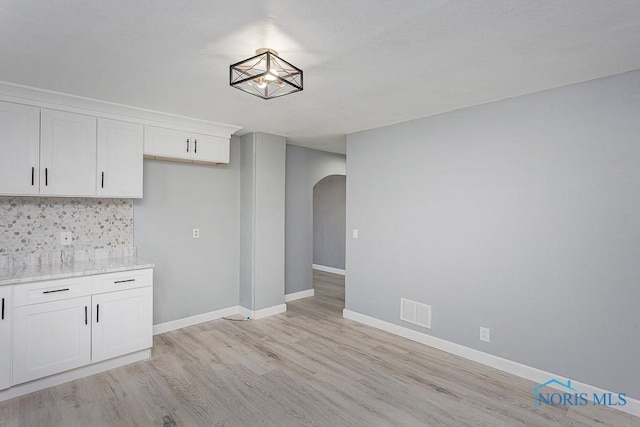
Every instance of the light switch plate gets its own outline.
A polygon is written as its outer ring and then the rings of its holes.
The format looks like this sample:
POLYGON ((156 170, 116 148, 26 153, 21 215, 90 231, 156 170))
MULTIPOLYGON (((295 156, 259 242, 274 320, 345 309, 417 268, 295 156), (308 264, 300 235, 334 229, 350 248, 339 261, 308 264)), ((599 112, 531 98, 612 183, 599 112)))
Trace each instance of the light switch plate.
POLYGON ((193 238, 198 238, 200 237, 200 233, 199 229, 195 228, 193 230, 193 238))
POLYGON ((359 237, 359 230, 357 229, 353 229, 352 234, 352 238, 354 239, 358 239, 359 237))

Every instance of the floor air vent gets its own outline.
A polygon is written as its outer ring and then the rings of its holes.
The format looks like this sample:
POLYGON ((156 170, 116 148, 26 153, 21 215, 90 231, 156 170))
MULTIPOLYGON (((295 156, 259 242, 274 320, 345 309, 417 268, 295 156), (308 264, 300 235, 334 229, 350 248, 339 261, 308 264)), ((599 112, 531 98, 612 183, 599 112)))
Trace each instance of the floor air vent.
POLYGON ((431 306, 429 305, 420 303, 403 298, 401 298, 401 303, 400 316, 401 320, 421 326, 426 328, 431 329, 431 306))

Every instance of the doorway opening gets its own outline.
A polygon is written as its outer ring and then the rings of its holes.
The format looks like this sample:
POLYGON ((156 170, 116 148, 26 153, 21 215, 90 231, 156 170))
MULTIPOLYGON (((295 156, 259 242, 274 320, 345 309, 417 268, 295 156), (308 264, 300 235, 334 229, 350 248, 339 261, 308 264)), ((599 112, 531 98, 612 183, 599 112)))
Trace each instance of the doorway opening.
POLYGON ((330 175, 317 182, 313 188, 313 285, 316 292, 330 293, 334 299, 338 298, 344 307, 345 250, 346 222, 346 175, 330 175))

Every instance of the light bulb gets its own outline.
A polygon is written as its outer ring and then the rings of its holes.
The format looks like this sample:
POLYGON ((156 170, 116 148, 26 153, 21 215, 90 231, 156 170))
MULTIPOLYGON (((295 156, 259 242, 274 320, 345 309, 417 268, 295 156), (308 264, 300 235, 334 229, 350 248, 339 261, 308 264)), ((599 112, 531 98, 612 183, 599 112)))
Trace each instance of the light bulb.
POLYGON ((277 80, 277 76, 274 75, 270 73, 264 76, 264 79, 268 81, 273 81, 277 80))
POLYGON ((261 80, 257 85, 258 88, 263 89, 267 86, 267 83, 265 81, 261 80))

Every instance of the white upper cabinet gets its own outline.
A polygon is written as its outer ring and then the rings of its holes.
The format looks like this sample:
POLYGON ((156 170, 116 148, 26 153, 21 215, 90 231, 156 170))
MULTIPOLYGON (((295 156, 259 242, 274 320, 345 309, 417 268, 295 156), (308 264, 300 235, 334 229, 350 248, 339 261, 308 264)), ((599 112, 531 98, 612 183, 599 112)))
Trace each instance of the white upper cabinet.
POLYGON ((229 163, 229 138, 225 138, 209 135, 150 126, 145 126, 145 132, 144 153, 145 157, 155 159, 168 159, 187 162, 213 164, 229 163))
POLYGON ((40 176, 40 193, 48 195, 73 196, 96 196, 96 118, 89 116, 61 111, 42 109, 41 114, 40 176))
POLYGON ((0 82, 0 196, 29 195, 75 197, 141 198, 143 194, 143 158, 172 160, 192 163, 217 164, 229 163, 229 138, 240 127, 169 114, 38 90, 33 88, 19 87, 0 82))
POLYGON ((143 126, 139 124, 99 118, 97 136, 97 176, 96 195, 103 197, 113 197, 142 198, 143 192, 143 126))
POLYGON ((0 102, 0 194, 17 194, 26 195, 39 193, 39 136, 40 108, 5 102, 0 102))
POLYGON ((187 132, 150 126, 145 126, 144 149, 144 154, 154 156, 178 159, 190 160, 191 156, 191 134, 187 132))
POLYGON ((194 147, 192 155, 192 159, 196 162, 219 163, 229 163, 229 153, 230 149, 229 144, 229 139, 214 136, 199 134, 193 134, 194 147))

